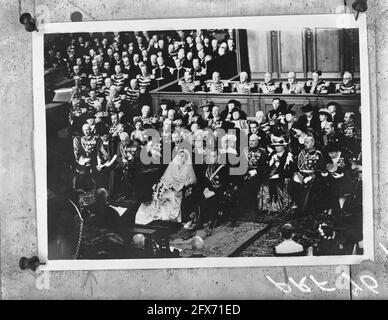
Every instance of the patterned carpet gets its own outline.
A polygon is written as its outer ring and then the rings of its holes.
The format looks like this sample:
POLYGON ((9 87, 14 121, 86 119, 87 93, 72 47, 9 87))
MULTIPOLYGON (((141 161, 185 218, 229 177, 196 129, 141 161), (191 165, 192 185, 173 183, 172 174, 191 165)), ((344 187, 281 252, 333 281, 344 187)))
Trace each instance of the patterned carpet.
MULTIPOLYGON (((263 232, 268 225, 263 223, 246 222, 242 222, 233 227, 223 224, 216 227, 209 236, 204 229, 193 232, 193 236, 196 235, 200 236, 205 242, 205 247, 202 252, 205 256, 212 257, 225 257, 233 255, 244 249, 244 244, 258 236, 263 232)), ((181 238, 178 238, 171 240, 170 245, 179 250, 182 257, 189 257, 193 252, 191 248, 191 238, 185 240, 181 238)))

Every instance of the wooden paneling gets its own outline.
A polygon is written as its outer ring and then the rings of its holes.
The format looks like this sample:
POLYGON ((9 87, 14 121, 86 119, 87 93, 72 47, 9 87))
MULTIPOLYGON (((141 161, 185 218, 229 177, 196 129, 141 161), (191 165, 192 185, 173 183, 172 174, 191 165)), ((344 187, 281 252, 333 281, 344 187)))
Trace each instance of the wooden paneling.
POLYGON ((304 39, 302 31, 279 31, 279 45, 280 73, 281 77, 286 77, 288 72, 293 71, 297 73, 297 77, 304 77, 305 73, 304 72, 305 68, 304 66, 305 60, 305 56, 303 39, 304 39))
POLYGON ((341 37, 342 29, 315 28, 315 68, 319 69, 324 71, 326 77, 340 77, 342 72, 342 47, 341 43, 342 35, 341 37))
POLYGON ((359 35, 357 29, 315 28, 304 28, 303 30, 297 31, 293 30, 269 31, 247 30, 247 46, 249 65, 251 73, 253 79, 263 79, 265 71, 271 71, 274 78, 285 78, 289 71, 295 71, 298 78, 310 78, 313 70, 319 68, 323 73, 323 78, 340 78, 345 70, 349 70, 353 73, 355 77, 359 77, 359 35))
POLYGON ((354 73, 355 78, 360 76, 360 65, 359 42, 359 33, 358 29, 344 29, 343 32, 343 41, 344 45, 343 46, 344 66, 344 70, 354 73))
POLYGON ((267 71, 271 71, 272 67, 271 49, 270 45, 269 32, 260 30, 247 30, 248 52, 249 62, 252 78, 262 78, 267 71))

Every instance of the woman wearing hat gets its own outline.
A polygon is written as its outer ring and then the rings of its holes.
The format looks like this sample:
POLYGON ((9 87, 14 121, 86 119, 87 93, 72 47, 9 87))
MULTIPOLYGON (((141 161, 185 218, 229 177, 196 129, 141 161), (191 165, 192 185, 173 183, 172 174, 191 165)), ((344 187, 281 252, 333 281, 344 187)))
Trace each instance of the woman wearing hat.
POLYGON ((330 211, 340 209, 338 210, 342 210, 344 205, 346 196, 351 195, 354 191, 351 175, 351 166, 350 162, 348 158, 341 150, 341 146, 336 143, 329 143, 326 148, 326 150, 329 156, 329 161, 326 165, 326 171, 321 175, 325 178, 327 187, 329 201, 329 205, 330 211))
POLYGON ((340 105, 336 102, 332 101, 327 104, 327 109, 330 114, 332 118, 332 122, 334 123, 336 129, 342 126, 344 116, 340 109, 341 109, 340 105))
POLYGON ((274 134, 278 136, 282 136, 286 134, 287 130, 286 113, 287 111, 285 107, 279 109, 278 115, 274 124, 271 131, 274 134))
POLYGON ((205 123, 208 123, 209 121, 212 117, 212 108, 214 105, 214 103, 210 101, 206 101, 205 104, 204 104, 200 107, 202 110, 200 113, 201 118, 202 118, 205 123))
POLYGON ((246 120, 247 116, 245 112, 241 110, 241 105, 239 101, 232 99, 230 100, 229 100, 224 110, 221 112, 221 116, 222 120, 227 121, 231 121, 232 119, 232 114, 234 110, 238 109, 241 111, 240 116, 240 117, 242 120, 246 120))
POLYGON ((308 103, 308 104, 302 107, 303 115, 299 117, 298 121, 302 126, 306 128, 307 132, 308 132, 314 135, 317 135, 320 129, 320 122, 318 117, 315 112, 315 108, 310 104, 312 103, 308 103))
POLYGON ((96 135, 96 129, 95 120, 95 116, 93 112, 87 112, 86 119, 86 123, 89 124, 89 127, 91 131, 92 135, 96 135))
POLYGON ((155 116, 157 119, 159 123, 160 126, 163 122, 168 116, 168 111, 169 109, 170 111, 172 102, 170 100, 162 99, 160 105, 160 107, 155 114, 155 116))
POLYGON ((245 120, 241 119, 242 113, 242 111, 238 108, 234 108, 232 111, 232 117, 231 121, 234 125, 234 127, 245 131, 247 134, 249 130, 247 120, 245 120))
POLYGON ((290 203, 290 196, 288 192, 288 183, 293 174, 296 170, 296 165, 292 153, 287 148, 287 143, 283 137, 279 136, 272 136, 272 146, 274 150, 269 156, 268 167, 269 167, 268 182, 268 195, 266 196, 264 191, 264 200, 267 199, 267 203, 262 205, 267 205, 268 212, 281 210, 282 211, 286 210, 290 203))
POLYGON ((295 125, 297 121, 296 117, 295 116, 296 112, 293 109, 294 104, 288 106, 286 111, 285 112, 285 119, 286 123, 285 128, 285 137, 286 141, 290 142, 290 138, 293 136, 291 132, 295 125))
POLYGON ((331 115, 326 108, 322 108, 319 110, 319 114, 320 126, 321 130, 324 130, 324 128, 327 122, 332 122, 332 118, 331 115))

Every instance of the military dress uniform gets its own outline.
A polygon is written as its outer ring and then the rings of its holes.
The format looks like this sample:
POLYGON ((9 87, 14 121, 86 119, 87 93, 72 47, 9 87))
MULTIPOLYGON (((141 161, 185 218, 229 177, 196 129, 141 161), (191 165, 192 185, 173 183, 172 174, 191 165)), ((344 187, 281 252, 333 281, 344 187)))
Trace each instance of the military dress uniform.
POLYGON ((82 188, 91 188, 94 183, 94 179, 92 175, 96 166, 97 162, 97 146, 99 142, 100 138, 94 135, 88 135, 90 136, 74 137, 73 140, 73 148, 75 163, 75 167, 76 179, 74 187, 79 186, 82 188))
POLYGON ((251 82, 236 82, 233 87, 233 91, 238 93, 241 94, 248 94, 253 92, 255 87, 255 84, 251 82))
POLYGON ((258 209, 258 193, 261 186, 267 173, 267 155, 265 150, 259 146, 253 148, 249 147, 244 150, 244 154, 246 158, 248 167, 247 173, 245 177, 245 182, 240 191, 239 197, 241 200, 241 204, 245 204, 250 207, 249 209, 258 209))
POLYGON ((183 93, 192 93, 198 91, 200 88, 196 82, 192 81, 180 80, 179 83, 180 88, 181 86, 182 92, 183 93))
POLYGON ((345 197, 345 196, 353 193, 354 191, 351 175, 351 165, 348 157, 343 152, 339 152, 337 157, 329 160, 326 166, 326 170, 325 179, 327 189, 328 203, 331 208, 338 208, 338 198, 341 197, 345 197))
POLYGON ((303 82, 298 82, 291 84, 287 82, 288 83, 284 83, 282 87, 282 93, 285 94, 304 94, 306 93, 304 87, 305 87, 305 83, 303 82))
POLYGON ((217 83, 211 82, 206 84, 207 89, 209 93, 223 93, 226 86, 226 84, 222 81, 221 81, 217 83))
POLYGON ((297 163, 299 171, 302 175, 304 177, 310 176, 312 174, 323 169, 324 165, 323 155, 322 154, 319 150, 313 149, 308 151, 304 149, 300 153, 298 157, 298 163, 297 163))
POLYGON ((350 81, 346 86, 344 83, 337 84, 336 87, 336 93, 340 93, 344 95, 349 95, 358 93, 357 92, 357 86, 354 82, 350 81))
POLYGON ((214 221, 218 214, 222 209, 222 201, 224 197, 224 193, 227 187, 228 183, 229 170, 227 166, 222 164, 208 164, 205 170, 203 179, 199 179, 203 182, 203 188, 201 191, 202 193, 200 199, 200 216, 199 220, 200 224, 211 221, 214 221))
POLYGON ((298 171, 293 175, 293 178, 290 182, 290 190, 291 196, 303 214, 314 212, 318 212, 319 213, 323 205, 322 202, 322 184, 321 173, 325 167, 325 162, 322 153, 318 150, 314 149, 310 150, 303 149, 299 154, 297 162, 297 167, 298 171))
POLYGON ((328 94, 330 89, 331 84, 330 83, 329 81, 325 81, 322 79, 321 79, 316 83, 315 83, 311 80, 307 81, 305 90, 307 93, 314 94, 328 94))
POLYGON ((327 135, 325 134, 322 139, 323 141, 323 147, 326 154, 324 155, 327 156, 326 149, 328 145, 333 143, 339 146, 341 151, 345 151, 350 152, 350 151, 347 145, 346 146, 344 135, 343 137, 342 133, 335 132, 335 133, 331 135, 327 135))
POLYGON ((263 82, 258 85, 258 89, 259 93, 268 94, 282 93, 281 92, 280 83, 277 83, 272 81, 270 82, 263 82))
POLYGON ((348 149, 353 155, 357 155, 361 150, 361 132, 360 128, 358 128, 353 120, 352 121, 348 123, 344 123, 341 129, 341 132, 344 138, 344 142, 348 149))

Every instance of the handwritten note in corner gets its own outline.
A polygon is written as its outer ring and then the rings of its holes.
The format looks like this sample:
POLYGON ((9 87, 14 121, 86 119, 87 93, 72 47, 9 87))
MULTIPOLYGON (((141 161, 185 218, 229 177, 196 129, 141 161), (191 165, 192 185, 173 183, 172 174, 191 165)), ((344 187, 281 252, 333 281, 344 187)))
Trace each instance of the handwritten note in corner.
MULTIPOLYGON (((360 263, 360 271, 357 276, 360 283, 359 285, 346 271, 346 266, 338 266, 335 273, 339 274, 335 282, 335 287, 328 287, 328 281, 318 281, 312 274, 308 277, 303 277, 299 282, 294 280, 292 277, 286 277, 287 283, 282 282, 278 282, 268 275, 266 275, 267 280, 284 293, 288 294, 293 291, 292 286, 304 293, 310 293, 315 285, 317 287, 324 292, 332 292, 349 288, 349 284, 351 284, 352 292, 356 297, 366 288, 366 289, 375 294, 380 294, 377 290, 379 286, 375 274, 377 268, 375 268, 376 264, 372 261, 367 260, 360 263), (306 282, 308 278, 313 283, 308 286, 306 282)), ((385 255, 388 256, 388 249, 383 244, 379 243, 380 248, 384 251, 385 255)))

